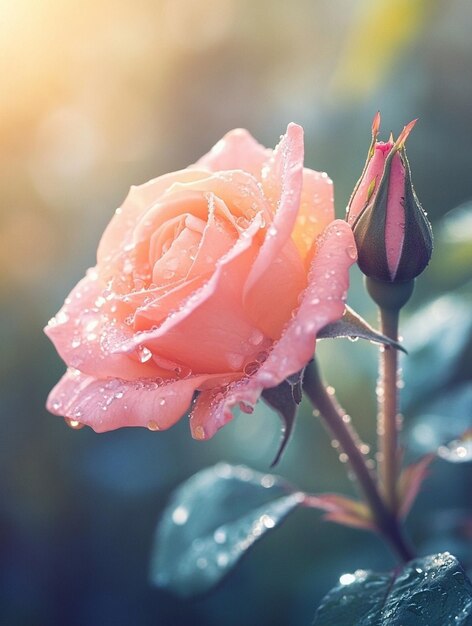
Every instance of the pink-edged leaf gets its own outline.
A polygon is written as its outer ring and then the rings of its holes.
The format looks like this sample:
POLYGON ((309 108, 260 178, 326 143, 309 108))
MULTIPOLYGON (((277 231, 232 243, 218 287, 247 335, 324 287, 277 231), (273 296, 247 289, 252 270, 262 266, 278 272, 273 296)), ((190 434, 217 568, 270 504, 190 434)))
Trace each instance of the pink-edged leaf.
POLYGON ((413 505, 422 483, 428 474, 428 469, 430 464, 435 457, 435 454, 427 454, 418 461, 406 467, 403 471, 400 477, 398 487, 400 505, 399 512, 401 517, 405 518, 413 505))
POLYGON ((324 519, 326 520, 353 527, 375 531, 376 527, 368 507, 362 502, 355 500, 343 495, 327 493, 307 496, 304 501, 305 506, 313 508, 317 508, 326 512, 324 519))

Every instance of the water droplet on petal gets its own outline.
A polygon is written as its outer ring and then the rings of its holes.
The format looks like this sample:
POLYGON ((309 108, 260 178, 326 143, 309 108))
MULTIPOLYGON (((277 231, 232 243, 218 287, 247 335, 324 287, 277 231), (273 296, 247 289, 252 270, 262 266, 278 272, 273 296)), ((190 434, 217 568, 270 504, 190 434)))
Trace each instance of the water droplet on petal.
POLYGON ((347 256, 353 260, 355 260, 357 257, 357 250, 355 246, 351 245, 346 248, 346 252, 347 256))
POLYGON ((260 330, 256 329, 254 329, 251 334, 249 338, 249 342, 253 345, 257 346, 258 345, 263 342, 264 335, 260 330))
POLYGON ((200 426, 195 427, 195 428, 193 431, 194 438, 198 440, 202 440, 205 439, 205 431, 203 427, 203 426, 198 425, 200 426))
POLYGON ((75 419, 70 418, 66 417, 67 418, 64 418, 66 424, 71 428, 75 430, 77 430, 82 429, 85 425, 77 420, 75 419))
POLYGON ((244 355, 237 353, 230 352, 226 354, 226 359, 228 363, 229 366, 234 370, 238 370, 242 367, 244 359, 244 355))
POLYGON ((147 423, 147 428, 151 431, 157 431, 159 430, 159 426, 155 420, 149 420, 147 423))
POLYGON ((138 357, 141 363, 144 363, 148 361, 152 358, 152 352, 148 349, 145 347, 140 347, 138 350, 138 357))
POLYGON ((244 373, 248 376, 250 376, 254 374, 258 370, 260 365, 259 362, 255 361, 251 361, 244 366, 244 373))

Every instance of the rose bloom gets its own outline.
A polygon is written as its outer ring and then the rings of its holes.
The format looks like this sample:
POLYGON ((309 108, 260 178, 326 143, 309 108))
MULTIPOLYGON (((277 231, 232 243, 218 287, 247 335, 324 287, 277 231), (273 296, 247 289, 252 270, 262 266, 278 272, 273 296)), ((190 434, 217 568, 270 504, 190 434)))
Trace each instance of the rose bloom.
POLYGON ((275 386, 303 368, 312 357, 318 330, 343 316, 349 269, 357 257, 351 228, 343 221, 334 219, 332 182, 326 174, 303 168, 303 128, 291 123, 275 150, 263 148, 246 130, 232 130, 194 165, 133 188, 105 230, 98 248, 96 266, 78 283, 45 330, 69 369, 49 395, 47 406, 52 413, 64 416, 72 427, 90 425, 97 433, 127 426, 144 426, 154 431, 171 427, 191 408, 190 423, 194 438, 207 439, 231 418, 235 406, 249 413, 264 389, 275 386))

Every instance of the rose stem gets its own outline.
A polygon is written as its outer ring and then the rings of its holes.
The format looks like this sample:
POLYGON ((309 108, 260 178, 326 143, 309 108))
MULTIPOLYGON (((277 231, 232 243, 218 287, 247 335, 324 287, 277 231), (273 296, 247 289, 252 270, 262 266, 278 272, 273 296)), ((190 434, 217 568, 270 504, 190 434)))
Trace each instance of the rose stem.
MULTIPOLYGON (((379 453, 378 462, 380 483, 391 511, 396 514, 398 507, 397 485, 398 481, 398 436, 401 424, 398 415, 398 392, 397 379, 398 357, 396 348, 389 346, 382 346, 380 350, 380 360, 379 379, 377 392, 378 402, 378 449, 379 453)), ((381 332, 388 337, 396 341, 398 340, 399 311, 380 307, 381 332)))
POLYGON ((347 455, 349 464, 370 509, 379 531, 393 549, 403 563, 414 558, 414 554, 407 543, 398 520, 386 505, 378 489, 374 478, 366 463, 357 443, 357 437, 352 427, 343 420, 344 413, 335 399, 326 389, 320 377, 316 363, 312 361, 305 371, 303 386, 305 392, 313 405, 319 412, 331 434, 338 440, 343 452, 347 455))

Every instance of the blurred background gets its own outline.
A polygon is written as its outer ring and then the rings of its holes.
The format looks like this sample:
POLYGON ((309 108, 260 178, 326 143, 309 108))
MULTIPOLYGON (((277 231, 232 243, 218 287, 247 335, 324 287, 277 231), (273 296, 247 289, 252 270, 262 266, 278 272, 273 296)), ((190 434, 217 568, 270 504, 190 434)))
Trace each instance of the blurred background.
MULTIPOLYGON (((472 427, 472 318, 471 313, 472 201, 472 4, 467 0, 295 0, 84 0, 75 3, 56 0, 0 0, 0 353, 0 624, 10 626, 158 626, 256 624, 267 626, 310 624, 316 605, 342 574, 360 568, 386 569, 393 558, 377 539, 360 531, 324 523, 317 511, 298 511, 278 530, 264 539, 215 593, 185 603, 149 584, 150 553, 155 525, 172 489, 196 471, 223 459, 267 471, 277 447, 280 428, 277 417, 261 405, 253 416, 241 415, 208 443, 192 441, 186 420, 163 434, 130 428, 97 436, 89 429, 74 431, 44 410, 45 397, 65 368, 41 330, 87 267, 92 266, 99 235, 131 185, 192 163, 232 127, 246 127, 265 145, 274 146, 290 120, 306 128, 306 165, 325 171, 334 179, 337 211, 340 217, 365 160, 373 114, 381 109, 385 135, 420 117, 407 146, 417 193, 434 224, 436 254, 405 313, 403 333, 410 356, 405 362, 405 442, 408 457, 414 459, 472 427)), ((451 549, 469 568, 472 562, 471 466, 438 460, 410 517, 408 526, 422 554, 451 549)), ((374 444, 376 347, 341 340, 318 347, 323 369, 367 442, 374 444)), ((308 491, 353 491, 323 429, 304 404, 291 443, 277 471, 308 491)), ((350 303, 374 323, 375 311, 365 297, 357 270, 353 270, 350 303)))

